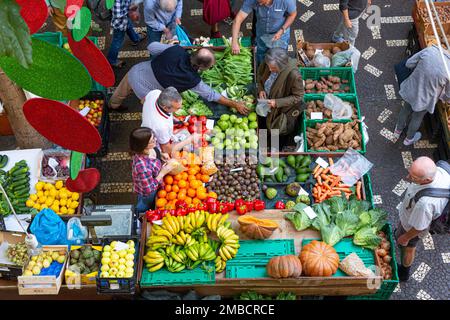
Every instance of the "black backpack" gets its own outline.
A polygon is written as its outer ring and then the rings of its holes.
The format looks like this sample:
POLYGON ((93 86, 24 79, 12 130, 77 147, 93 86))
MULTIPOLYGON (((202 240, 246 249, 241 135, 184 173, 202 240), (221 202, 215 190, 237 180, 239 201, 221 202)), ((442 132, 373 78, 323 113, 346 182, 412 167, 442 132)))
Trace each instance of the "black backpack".
MULTIPOLYGON (((426 197, 445 198, 449 199, 448 203, 441 214, 436 218, 432 222, 430 226, 430 234, 441 234, 450 233, 450 190, 442 188, 428 188, 420 191, 413 197, 416 204, 421 197, 428 196, 426 197)), ((450 178, 450 165, 448 162, 440 160, 442 161, 438 161, 436 165, 446 171, 450 178)))
POLYGON ((103 21, 107 21, 112 19, 112 10, 106 8, 106 0, 87 0, 86 2, 87 6, 90 10, 94 12, 95 16, 100 20, 103 21))

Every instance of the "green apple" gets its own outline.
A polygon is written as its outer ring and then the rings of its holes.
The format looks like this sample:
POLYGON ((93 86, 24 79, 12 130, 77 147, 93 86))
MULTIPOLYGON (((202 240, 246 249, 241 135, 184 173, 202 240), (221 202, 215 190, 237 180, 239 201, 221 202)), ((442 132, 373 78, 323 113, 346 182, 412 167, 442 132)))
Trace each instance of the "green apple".
POLYGON ((231 123, 233 123, 234 124, 238 118, 237 117, 237 116, 233 114, 234 115, 231 115, 229 119, 231 123))
POLYGON ((244 121, 243 120, 242 118, 237 118, 235 122, 235 123, 240 124, 244 121))
POLYGON ((253 121, 249 123, 248 127, 251 129, 255 129, 259 126, 258 125, 256 121, 253 121))
POLYGON ((220 117, 220 120, 227 121, 230 119, 230 115, 226 114, 222 114, 220 117))
POLYGON ((255 112, 251 112, 248 116, 248 120, 252 122, 255 122, 257 119, 257 114, 255 112))

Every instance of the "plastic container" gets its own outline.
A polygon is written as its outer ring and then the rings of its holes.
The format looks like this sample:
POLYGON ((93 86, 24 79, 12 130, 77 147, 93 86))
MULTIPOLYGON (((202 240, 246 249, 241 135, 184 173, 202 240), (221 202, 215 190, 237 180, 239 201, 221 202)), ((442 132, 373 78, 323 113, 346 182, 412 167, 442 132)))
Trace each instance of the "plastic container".
MULTIPOLYGON (((337 96, 344 101, 354 104, 356 109, 357 109, 357 118, 361 120, 361 111, 358 98, 356 95, 350 94, 339 94, 335 95, 337 96)), ((319 100, 323 101, 325 97, 325 94, 305 94, 304 96, 304 100, 302 100, 306 103, 310 101, 314 101, 319 100)), ((312 120, 307 118, 307 115, 305 110, 304 112, 303 121, 312 120)), ((324 120, 329 120, 326 118, 324 118, 324 120)))
MULTIPOLYGON (((303 123, 303 133, 305 149, 305 152, 322 153, 326 153, 330 154, 337 153, 345 153, 346 150, 326 151, 325 151, 310 149, 307 141, 306 132, 306 128, 309 127, 314 127, 318 123, 324 123, 329 121, 327 120, 305 120, 303 123)), ((362 125, 363 124, 359 123, 359 129, 362 136, 361 146, 361 150, 357 150, 359 153, 364 154, 366 153, 366 147, 364 143, 365 138, 363 130, 362 125)), ((334 120, 331 122, 336 123, 346 123, 351 121, 349 120, 334 120)))
POLYGON ((207 267, 211 268, 212 272, 207 272, 200 267, 200 266, 196 268, 191 270, 185 269, 183 271, 175 273, 170 272, 164 268, 161 269, 155 272, 149 272, 144 263, 141 280, 140 281, 140 287, 165 286, 184 286, 204 284, 215 284, 215 267, 213 262, 208 262, 207 267))
MULTIPOLYGON (((102 278, 98 274, 96 278, 97 290, 97 294, 134 294, 136 290, 137 276, 137 271, 139 252, 139 241, 138 237, 118 237, 110 237, 102 239, 102 247, 109 244, 113 241, 119 241, 126 242, 129 240, 133 240, 135 244, 135 250, 134 267, 133 277, 129 278, 102 278)), ((101 269, 101 263, 98 268, 101 269)))
MULTIPOLYGON (((61 150, 49 149, 43 151, 43 156, 40 168, 40 181, 51 182, 55 182, 59 180, 67 180, 68 177, 69 179, 70 173, 70 159, 71 151, 67 150, 61 150), (44 165, 48 162, 50 158, 54 158, 55 160, 55 157, 62 158, 62 161, 66 163, 67 171, 68 175, 59 175, 55 177, 52 176, 48 176, 44 175, 43 170, 44 165)), ((59 165, 56 166, 60 166, 60 163, 59 165)))
POLYGON ((63 43, 62 37, 62 33, 60 32, 47 32, 43 33, 36 33, 32 35, 32 39, 33 38, 45 41, 54 45, 59 46, 57 47, 62 47, 63 43))
MULTIPOLYGON (((302 76, 302 79, 306 81, 307 79, 316 80, 320 80, 321 76, 326 78, 329 76, 337 76, 341 78, 341 80, 348 80, 348 84, 344 84, 350 87, 350 91, 345 93, 337 94, 338 95, 356 94, 356 88, 353 70, 352 67, 340 67, 320 68, 316 68, 301 68, 299 69, 302 76)), ((325 95, 325 93, 310 93, 315 94, 325 95)), ((306 97, 310 94, 305 94, 306 97)))
MULTIPOLYGON (((225 44, 223 39, 221 38, 213 38, 208 42, 213 46, 224 46, 225 44)), ((250 47, 251 45, 251 37, 242 37, 241 39, 241 43, 243 47, 250 47)))

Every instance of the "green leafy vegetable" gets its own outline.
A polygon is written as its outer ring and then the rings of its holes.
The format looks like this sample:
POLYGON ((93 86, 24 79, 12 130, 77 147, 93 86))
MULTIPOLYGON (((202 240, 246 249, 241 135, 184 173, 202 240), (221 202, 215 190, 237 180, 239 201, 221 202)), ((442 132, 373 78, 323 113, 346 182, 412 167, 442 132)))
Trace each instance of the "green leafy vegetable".
POLYGON ((335 219, 336 225, 341 229, 344 237, 353 235, 356 232, 359 221, 359 217, 350 210, 346 210, 342 212, 337 213, 335 219))
POLYGON ((184 116, 193 115, 200 116, 202 115, 207 116, 211 116, 214 114, 211 110, 201 99, 198 94, 192 91, 188 90, 181 94, 183 100, 182 103, 182 108, 178 110, 175 114, 177 116, 184 116))
POLYGON ((293 208, 296 212, 287 213, 285 216, 286 219, 290 220, 293 224, 296 230, 299 231, 304 230, 311 226, 312 222, 311 220, 303 210, 303 209, 307 207, 306 205, 302 203, 297 203, 293 208))
POLYGON ((387 217, 388 217, 388 213, 387 212, 383 210, 378 208, 375 208, 369 211, 369 212, 371 219, 371 226, 376 228, 378 232, 380 230, 381 230, 386 223, 387 217))
POLYGON ((290 292, 284 293, 286 292, 281 292, 276 296, 275 300, 297 300, 297 297, 294 293, 290 292))
POLYGON ((331 246, 333 246, 337 243, 343 238, 343 234, 341 229, 339 227, 332 223, 332 224, 321 225, 321 230, 320 228, 322 240, 331 246))
POLYGON ((323 205, 323 203, 319 204, 314 204, 313 206, 313 210, 316 212, 317 216, 317 217, 313 219, 312 224, 312 225, 315 229, 320 231, 322 225, 327 225, 330 223, 330 219, 326 213, 325 212, 323 205))
POLYGON ((32 63, 32 52, 31 37, 29 33, 29 28, 20 14, 20 7, 14 0, 0 0, 1 7, 0 12, 0 56, 3 56, 15 58, 24 68, 28 68, 32 63))
POLYGON ((376 234, 377 230, 374 226, 373 228, 367 227, 364 228, 360 229, 355 233, 353 241, 355 244, 363 247, 368 248, 373 250, 374 249, 381 243, 381 238, 376 234))
POLYGON ((345 209, 347 201, 345 197, 346 196, 342 197, 333 197, 325 201, 326 203, 330 205, 330 210, 335 214, 337 214, 343 212, 345 209))

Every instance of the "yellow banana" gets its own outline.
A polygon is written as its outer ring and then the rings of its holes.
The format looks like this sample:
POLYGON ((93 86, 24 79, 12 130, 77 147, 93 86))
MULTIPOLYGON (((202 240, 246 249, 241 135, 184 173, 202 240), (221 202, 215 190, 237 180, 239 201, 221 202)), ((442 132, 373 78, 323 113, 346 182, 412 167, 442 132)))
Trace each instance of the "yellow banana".
POLYGON ((212 227, 211 226, 211 221, 214 215, 212 214, 208 214, 207 219, 206 217, 207 227, 210 231, 212 227))
POLYGON ((154 272, 160 269, 164 266, 164 262, 162 262, 148 269, 149 272, 154 272))
POLYGON ((154 232, 154 235, 160 236, 164 236, 168 238, 170 240, 172 238, 172 234, 167 230, 163 229, 159 229, 154 232))
POLYGON ((152 243, 163 242, 163 243, 165 242, 169 242, 170 240, 164 236, 152 236, 148 239, 147 243, 151 243, 152 245, 152 243))
POLYGON ((173 228, 170 223, 168 218, 164 218, 163 221, 163 227, 173 235, 176 234, 175 230, 173 228))
POLYGON ((234 257, 236 255, 237 251, 237 249, 227 245, 225 247, 232 257, 234 257))
POLYGON ((202 226, 205 221, 205 215, 203 209, 201 212, 200 210, 199 219, 197 222, 197 228, 203 227, 202 226))
POLYGON ((154 265, 158 264, 164 261, 164 259, 162 256, 161 258, 153 259, 149 259, 145 261, 145 262, 149 264, 154 265))
POLYGON ((234 244, 238 243, 238 240, 234 239, 225 239, 223 242, 223 244, 227 244, 226 245, 230 244, 234 244))
POLYGON ((232 259, 232 255, 231 254, 227 249, 227 247, 223 247, 225 246, 221 247, 222 251, 227 258, 227 260, 228 260, 232 259))
POLYGON ((218 221, 219 221, 221 217, 218 213, 214 218, 214 220, 212 222, 212 231, 216 231, 218 226, 218 221))
POLYGON ((145 256, 152 258, 157 258, 162 257, 161 253, 160 253, 156 251, 148 251, 145 256))
POLYGON ((218 223, 218 225, 223 225, 225 223, 229 216, 228 212, 227 214, 223 215, 222 216, 218 223))
POLYGON ((223 252, 221 247, 219 250, 219 254, 221 258, 225 261, 227 261, 228 260, 224 253, 223 252))
POLYGON ((184 221, 183 216, 178 216, 177 219, 179 223, 180 227, 180 230, 183 230, 184 228, 184 221))

